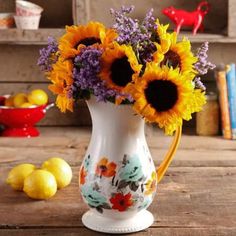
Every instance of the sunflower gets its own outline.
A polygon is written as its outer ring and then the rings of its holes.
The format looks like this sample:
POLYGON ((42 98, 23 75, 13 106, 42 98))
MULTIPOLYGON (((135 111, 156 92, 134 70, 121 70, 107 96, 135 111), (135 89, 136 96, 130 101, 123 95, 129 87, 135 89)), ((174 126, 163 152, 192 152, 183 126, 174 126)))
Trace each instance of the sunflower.
POLYGON ((66 29, 66 34, 63 35, 59 41, 59 49, 61 53, 62 58, 65 59, 72 58, 79 53, 81 47, 85 47, 93 45, 99 45, 102 43, 106 36, 106 29, 104 25, 98 22, 94 22, 90 21, 87 25, 73 26, 67 26, 66 29))
POLYGON ((68 94, 70 90, 73 83, 72 73, 73 69, 73 65, 71 61, 69 60, 64 61, 60 57, 59 60, 53 66, 53 70, 49 73, 48 78, 52 83, 52 85, 49 85, 49 89, 55 94, 58 95, 56 100, 56 104, 60 109, 63 113, 64 112, 68 109, 68 110, 73 111, 73 106, 74 100, 73 98, 68 96, 68 94))
POLYGON ((167 36, 169 44, 169 48, 168 49, 166 48, 167 44, 163 48, 165 49, 163 49, 159 47, 157 51, 155 52, 153 57, 155 62, 160 63, 161 66, 167 65, 169 67, 173 67, 174 69, 179 68, 181 73, 193 71, 191 72, 194 72, 194 67, 193 65, 197 62, 197 58, 195 57, 191 51, 191 45, 189 40, 188 40, 184 37, 182 41, 178 42, 177 41, 177 35, 175 31, 174 33, 170 34, 167 36))
POLYGON ((159 67, 154 63, 147 63, 146 69, 142 77, 135 76, 134 81, 135 82, 128 85, 127 90, 135 100, 133 107, 135 111, 144 117, 147 122, 156 122, 160 127, 165 129, 165 134, 172 134, 178 127, 182 125, 182 119, 188 120, 191 119, 191 113, 198 111, 205 102, 204 94, 194 90, 194 86, 188 77, 193 77, 193 73, 180 73, 178 69, 169 68, 166 66, 159 67))
POLYGON ((142 65, 139 64, 135 54, 131 46, 121 45, 117 43, 113 43, 112 46, 107 48, 103 54, 101 58, 101 71, 100 75, 101 79, 105 80, 108 87, 113 89, 119 92, 123 93, 126 87, 132 80, 134 74, 139 72, 141 69, 142 65))

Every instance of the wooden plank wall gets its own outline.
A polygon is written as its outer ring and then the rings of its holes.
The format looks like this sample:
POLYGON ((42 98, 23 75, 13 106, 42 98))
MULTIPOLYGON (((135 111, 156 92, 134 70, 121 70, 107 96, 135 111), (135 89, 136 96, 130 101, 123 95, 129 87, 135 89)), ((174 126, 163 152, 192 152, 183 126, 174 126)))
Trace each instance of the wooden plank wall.
POLYGON ((16 11, 14 10, 15 8, 15 0, 0 0, 0 13, 12 12, 16 11))
MULTIPOLYGON (((20 92, 26 92, 33 88, 42 88, 47 89, 48 82, 40 71, 36 65, 39 49, 43 46, 31 45, 11 45, 7 44, 0 44, 0 94, 6 94, 20 92)), ((137 6, 136 17, 143 17, 146 10, 151 7, 155 8, 159 15, 161 9, 165 6, 174 5, 178 8, 185 5, 194 8, 199 1, 193 0, 190 5, 188 0, 177 0, 173 3, 171 0, 161 1, 151 0, 145 1, 145 6, 141 0, 118 1, 112 0, 74 0, 75 6, 74 11, 76 20, 83 23, 90 19, 103 21, 108 25, 111 23, 108 11, 110 7, 118 8, 123 4, 134 4, 137 6)), ((47 26, 46 23, 49 19, 54 19, 48 25, 48 27, 61 27, 65 24, 70 24, 72 21, 72 1, 64 0, 60 0, 60 4, 55 0, 48 0, 46 4, 44 0, 31 0, 45 8, 44 16, 45 22, 42 20, 42 26, 47 26)), ((74 114, 62 114, 55 108, 49 111, 46 118, 39 124, 44 125, 88 125, 91 123, 88 111, 85 104, 81 102, 80 107, 74 114)), ((215 31, 225 31, 227 14, 227 1, 223 0, 209 0, 212 4, 212 12, 215 23, 208 19, 206 22, 210 31, 215 27, 215 31)), ((235 44, 227 44, 215 43, 210 45, 210 50, 209 54, 210 58, 214 63, 218 64, 222 62, 229 63, 235 60, 236 50, 235 44)), ((206 80, 210 90, 216 89, 213 76, 209 76, 206 80)), ((55 98, 49 92, 51 101, 55 98)), ((194 49, 201 44, 193 44, 194 49)), ((168 21, 162 17, 163 21, 168 21)), ((231 3, 235 0, 230 0, 231 3)))
POLYGON ((228 7, 229 11, 228 18, 228 35, 234 37, 236 36, 236 23, 235 19, 236 15, 236 1, 234 0, 228 0, 228 7))
POLYGON ((31 0, 29 1, 39 5, 44 8, 44 12, 42 13, 42 17, 40 23, 40 27, 43 28, 64 28, 65 25, 72 25, 73 23, 72 8, 72 0, 46 0, 48 1, 42 0, 31 0))
MULTIPOLYGON (((119 9, 121 5, 127 5, 125 6, 133 5, 135 6, 135 10, 133 14, 134 17, 142 19, 144 15, 149 9, 154 8, 154 15, 159 18, 161 22, 166 23, 170 23, 170 26, 173 30, 174 26, 168 18, 161 13, 162 9, 169 6, 172 6, 178 9, 185 9, 189 11, 192 11, 196 9, 200 1, 201 0, 174 0, 176 1, 170 0, 161 1, 155 0, 148 0, 144 2, 143 0, 119 0, 121 1, 113 0, 86 0, 88 6, 89 3, 89 10, 88 14, 92 20, 98 20, 103 22, 107 25, 111 25, 112 21, 109 10, 112 7, 116 9, 119 9)), ((227 27, 228 5, 228 0, 208 0, 211 6, 209 13, 205 17, 204 22, 205 30, 206 32, 215 33, 227 33, 227 27)), ((230 0, 233 2, 236 0, 230 0)), ((81 0, 77 1, 82 2, 81 0)))

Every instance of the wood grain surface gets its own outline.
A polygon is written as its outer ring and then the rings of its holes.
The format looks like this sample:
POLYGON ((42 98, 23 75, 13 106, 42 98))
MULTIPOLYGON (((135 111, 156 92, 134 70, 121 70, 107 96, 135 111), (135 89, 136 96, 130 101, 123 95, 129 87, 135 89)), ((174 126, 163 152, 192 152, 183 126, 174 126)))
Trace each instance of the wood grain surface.
MULTIPOLYGON (((88 230, 82 225, 81 216, 87 209, 81 198, 78 187, 78 171, 90 137, 90 129, 74 128, 41 128, 42 135, 38 138, 28 139, 20 139, 0 138, 0 235, 59 235, 104 235, 88 230), (54 198, 47 201, 34 201, 30 199, 23 193, 14 191, 4 183, 10 169, 19 163, 30 162, 40 167, 41 163, 52 156, 60 156, 69 162, 73 170, 73 179, 70 186, 57 192, 54 198)), ((149 229, 132 235, 185 235, 208 235, 213 236, 236 235, 236 142, 224 140, 219 137, 198 137, 184 135, 180 147, 174 160, 165 177, 159 186, 157 195, 149 210, 154 214, 155 222, 149 229)), ((154 133, 148 132, 147 138, 155 163, 159 164, 171 141, 171 137, 166 137, 160 132, 154 133)))

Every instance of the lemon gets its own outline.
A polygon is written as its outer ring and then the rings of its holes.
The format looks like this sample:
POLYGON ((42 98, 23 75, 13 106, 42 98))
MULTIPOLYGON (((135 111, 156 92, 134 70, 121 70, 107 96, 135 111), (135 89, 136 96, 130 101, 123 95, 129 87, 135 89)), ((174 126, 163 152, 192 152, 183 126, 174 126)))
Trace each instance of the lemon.
POLYGON ((14 105, 14 96, 11 96, 5 100, 4 105, 8 107, 13 107, 14 105))
POLYGON ((39 89, 36 89, 32 91, 28 94, 28 100, 31 104, 38 105, 43 105, 47 104, 48 100, 48 95, 43 90, 39 89))
POLYGON ((26 177, 32 173, 36 168, 34 165, 30 164, 20 164, 15 167, 9 172, 8 177, 6 181, 13 189, 18 190, 23 190, 24 181, 26 177))
POLYGON ((19 107, 22 108, 27 108, 32 107, 32 104, 27 102, 25 103, 24 103, 19 107))
POLYGON ((51 172, 54 175, 57 182, 58 189, 62 188, 70 184, 72 177, 72 172, 71 168, 67 162, 61 158, 55 157, 49 159, 42 164, 42 169, 44 169, 51 172))
POLYGON ((24 191, 30 198, 37 199, 41 200, 50 198, 55 195, 55 194, 57 190, 57 185, 54 175, 49 172, 48 171, 39 169, 34 171, 25 179, 24 183, 24 187, 23 189, 24 191))
POLYGON ((24 103, 28 102, 27 95, 23 93, 19 93, 15 95, 13 101, 14 107, 19 107, 24 103))

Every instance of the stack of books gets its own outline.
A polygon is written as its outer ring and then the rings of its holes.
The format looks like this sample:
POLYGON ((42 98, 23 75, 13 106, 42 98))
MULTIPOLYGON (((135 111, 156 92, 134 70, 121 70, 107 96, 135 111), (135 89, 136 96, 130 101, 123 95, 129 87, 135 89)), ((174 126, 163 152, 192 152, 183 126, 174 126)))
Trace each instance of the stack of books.
POLYGON ((223 137, 226 139, 236 139, 236 74, 235 65, 233 62, 232 64, 225 66, 220 66, 216 72, 216 77, 217 85, 219 92, 219 100, 221 112, 222 129, 223 137))

